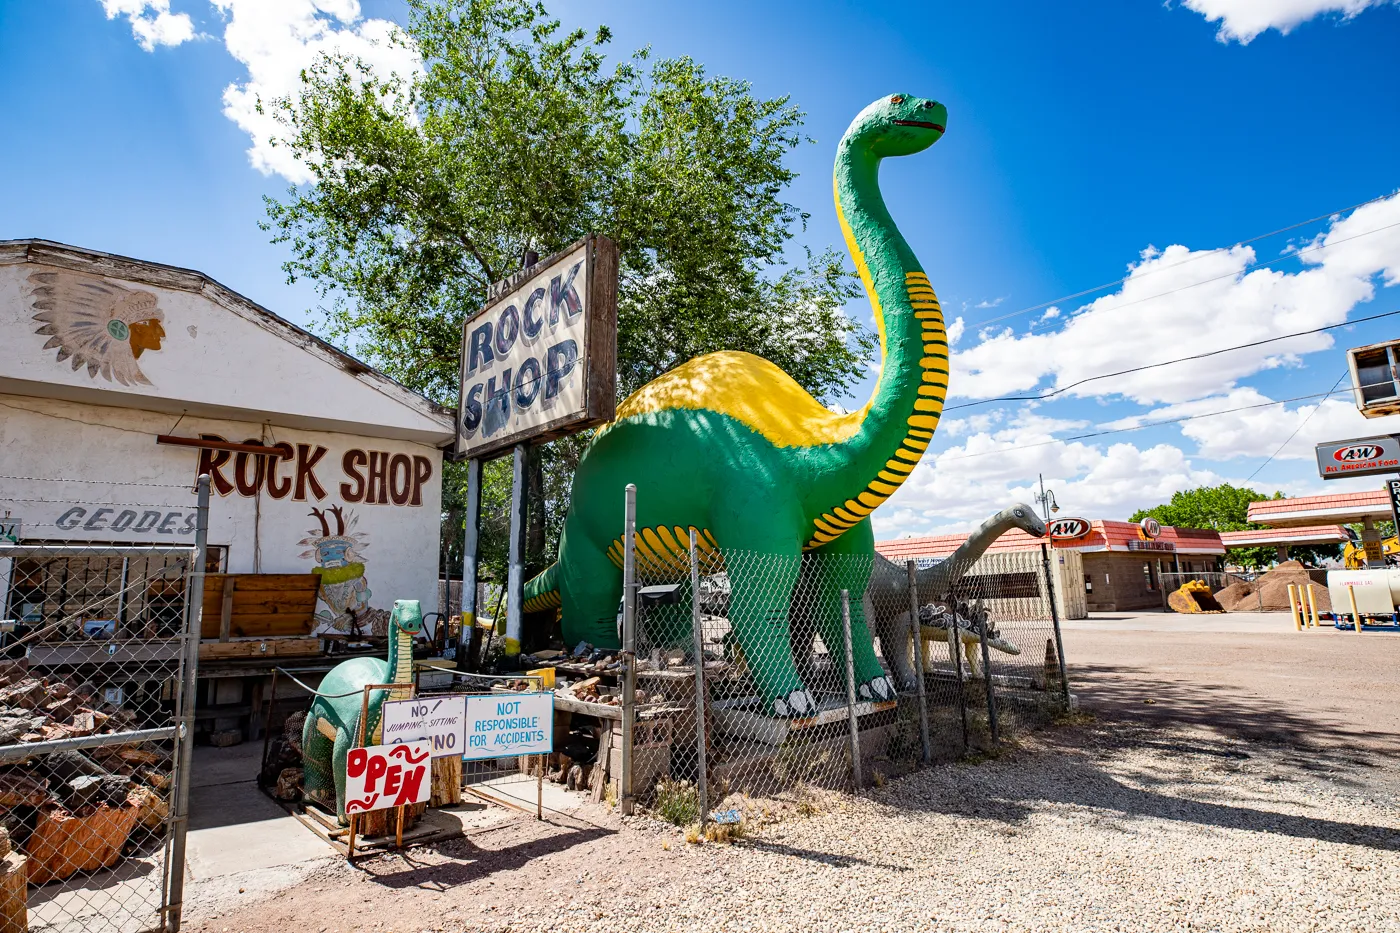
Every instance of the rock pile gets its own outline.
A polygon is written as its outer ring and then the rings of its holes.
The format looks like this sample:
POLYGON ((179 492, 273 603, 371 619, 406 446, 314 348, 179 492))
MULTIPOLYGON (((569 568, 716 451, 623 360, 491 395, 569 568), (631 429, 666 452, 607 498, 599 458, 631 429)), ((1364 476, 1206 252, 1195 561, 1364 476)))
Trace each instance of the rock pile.
POLYGON ((1288 588, 1290 584, 1306 588, 1309 583, 1314 584, 1313 595, 1318 612, 1330 612, 1331 608, 1327 588, 1323 585, 1317 585, 1306 568, 1299 561, 1287 561, 1280 564, 1273 570, 1249 582, 1237 582, 1215 593, 1215 599, 1228 611, 1289 611, 1288 588))
MULTIPOLYGON (((147 840, 164 832, 172 763, 169 748, 154 750, 151 743, 46 753, 16 764, 0 766, 0 825, 14 845, 29 856, 29 882, 35 884, 66 877, 77 871, 107 866, 117 861, 136 824, 147 828, 147 840)), ((24 661, 0 662, 0 745, 13 745, 127 731, 137 727, 133 712, 105 703, 91 683, 76 685, 61 678, 33 676, 24 661)))

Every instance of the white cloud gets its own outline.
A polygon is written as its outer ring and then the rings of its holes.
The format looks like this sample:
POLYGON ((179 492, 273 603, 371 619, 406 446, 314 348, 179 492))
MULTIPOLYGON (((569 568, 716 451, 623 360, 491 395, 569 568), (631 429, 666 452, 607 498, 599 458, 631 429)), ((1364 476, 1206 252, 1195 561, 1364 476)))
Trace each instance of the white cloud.
POLYGON ((196 37, 196 32, 190 16, 185 13, 171 13, 169 0, 100 0, 108 20, 123 16, 130 22, 134 36, 143 49, 150 53, 157 46, 177 46, 196 37))
POLYGON ((1060 432, 1083 426, 1081 422, 1022 416, 1003 430, 974 432, 962 443, 933 456, 928 454, 886 506, 872 515, 877 538, 885 539, 904 534, 950 533, 970 530, 992 513, 1018 502, 1032 503, 1040 473, 1054 491, 1063 514, 1097 518, 1126 518, 1135 509, 1167 501, 1175 490, 1224 481, 1217 473, 1194 467, 1179 448, 1164 443, 1143 449, 1127 442, 1101 447, 1082 442, 1044 443, 1060 432))
POLYGON ((980 309, 988 309, 998 307, 1006 300, 1005 296, 990 300, 985 299, 975 304, 974 307, 980 309))
POLYGON ((959 316, 948 326, 947 331, 948 341, 950 345, 956 345, 965 332, 965 322, 963 317, 959 316))
POLYGON ((1320 15, 1335 13, 1346 19, 1350 19, 1368 8, 1385 4, 1392 0, 1183 0, 1184 6, 1201 14, 1211 23, 1220 23, 1217 39, 1222 42, 1237 41, 1245 45, 1270 28, 1286 35, 1297 26, 1320 15))
POLYGON ((283 129, 266 106, 264 113, 258 113, 258 101, 268 103, 279 97, 295 97, 301 88, 300 73, 322 53, 339 53, 365 60, 382 79, 396 73, 409 79, 421 72, 421 64, 415 50, 390 41, 398 29, 395 24, 383 19, 361 19, 359 0, 211 0, 227 21, 223 39, 230 54, 248 69, 248 81, 227 86, 224 93, 224 114, 250 135, 253 144, 248 151, 251 164, 263 174, 278 174, 296 183, 311 180, 309 170, 284 147, 271 145, 271 139, 281 136, 283 129))
MULTIPOLYGON (((1273 455, 1279 460, 1312 460, 1316 443, 1362 436, 1400 432, 1400 415, 1367 420, 1357 409, 1349 390, 1322 400, 1301 403, 1292 407, 1269 404, 1272 400, 1253 388, 1240 388, 1224 395, 1218 395, 1160 408, 1103 427, 1123 427, 1238 408, 1247 409, 1181 423, 1181 432, 1197 444, 1196 455, 1213 461, 1223 461, 1243 457, 1267 457, 1273 455)), ((1338 388, 1345 390, 1348 382, 1338 388)))
MULTIPOLYGON (((1058 331, 1018 335, 1009 328, 982 328, 977 345, 954 353, 951 389, 956 395, 983 398, 1031 391, 1048 379, 1059 389, 1088 377, 1344 322, 1355 305, 1373 298, 1377 276, 1387 285, 1400 283, 1400 194, 1363 206, 1333 224, 1299 253, 1302 269, 1293 273, 1251 267, 1257 257, 1251 247, 1195 252, 1181 245, 1145 250, 1119 291, 1076 310, 1058 331)), ((1182 402, 1233 387, 1238 379, 1268 369, 1299 364, 1301 355, 1333 347, 1333 337, 1323 332, 1091 383, 1067 392, 1079 396, 1123 395, 1145 404, 1182 402)))

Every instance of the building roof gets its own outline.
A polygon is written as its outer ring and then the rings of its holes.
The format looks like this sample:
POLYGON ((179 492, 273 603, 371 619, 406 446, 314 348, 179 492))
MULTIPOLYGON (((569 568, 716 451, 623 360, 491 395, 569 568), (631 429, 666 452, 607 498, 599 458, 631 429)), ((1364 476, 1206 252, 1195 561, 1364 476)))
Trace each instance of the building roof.
POLYGON ((38 239, 0 240, 0 304, 20 312, 0 315, 0 334, 9 346, 0 359, 0 392, 97 404, 259 421, 270 414, 287 426, 408 440, 445 447, 454 437, 453 413, 278 315, 199 272, 38 239), (110 327, 127 334, 122 310, 129 306, 155 324, 156 345, 96 362, 72 351, 63 329, 76 333, 95 313, 114 317, 110 327))
POLYGON ((1339 525, 1316 525, 1269 529, 1233 531, 1221 532, 1219 536, 1226 548, 1261 546, 1327 544, 1347 543, 1350 539, 1345 529, 1339 525))
MULTIPOLYGON (((875 547, 880 554, 897 563, 916 558, 943 558, 949 556, 969 538, 967 534, 942 535, 902 538, 876 542, 875 547)), ((1037 549, 1046 539, 1035 537, 1019 529, 1011 529, 998 538, 988 549, 988 553, 1037 549)))
POLYGON ((1247 515, 1249 521, 1273 527, 1290 527, 1313 526, 1329 522, 1344 522, 1361 521, 1366 518, 1389 519, 1391 515, 1388 493, 1382 489, 1370 491, 1257 501, 1249 504, 1247 515))
MULTIPOLYGON (((1225 551, 1220 535, 1213 530, 1188 529, 1163 526, 1160 536, 1150 543, 1141 536, 1138 525, 1129 521, 1092 521, 1089 534, 1078 540, 1053 542, 1053 547, 1091 552, 1131 552, 1156 553, 1169 552, 1200 555, 1223 555, 1225 551), (1172 547, 1152 547, 1153 543, 1172 547)), ((968 535, 954 534, 896 539, 876 542, 877 551, 895 562, 924 557, 946 557, 967 540, 968 535)), ((986 553, 1037 549, 1045 540, 1014 528, 996 540, 986 553)))

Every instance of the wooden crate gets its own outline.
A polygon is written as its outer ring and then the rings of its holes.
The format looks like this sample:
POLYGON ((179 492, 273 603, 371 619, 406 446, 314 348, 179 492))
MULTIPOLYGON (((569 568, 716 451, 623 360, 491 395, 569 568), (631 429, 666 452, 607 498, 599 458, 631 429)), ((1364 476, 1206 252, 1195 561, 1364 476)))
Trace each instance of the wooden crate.
POLYGON ((225 641, 235 637, 258 638, 308 636, 314 628, 314 612, 319 592, 320 576, 309 574, 211 574, 205 577, 201 638, 225 641))

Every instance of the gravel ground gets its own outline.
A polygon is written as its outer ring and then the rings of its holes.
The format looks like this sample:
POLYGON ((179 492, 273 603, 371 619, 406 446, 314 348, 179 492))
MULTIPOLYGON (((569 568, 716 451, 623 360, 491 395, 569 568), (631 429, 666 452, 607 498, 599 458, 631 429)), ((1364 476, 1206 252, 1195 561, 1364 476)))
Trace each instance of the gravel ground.
POLYGON ((825 798, 814 816, 792 816, 732 845, 688 845, 676 829, 600 811, 539 823, 523 817, 465 840, 347 867, 332 862, 277 896, 244 906, 224 897, 220 916, 191 917, 190 929, 209 931, 526 931, 817 930, 1084 931, 1369 931, 1400 929, 1400 809, 1343 767, 1318 771, 1292 749, 1193 725, 1112 719, 1061 727, 1034 736, 996 760, 938 767, 872 790, 868 798, 825 798))

